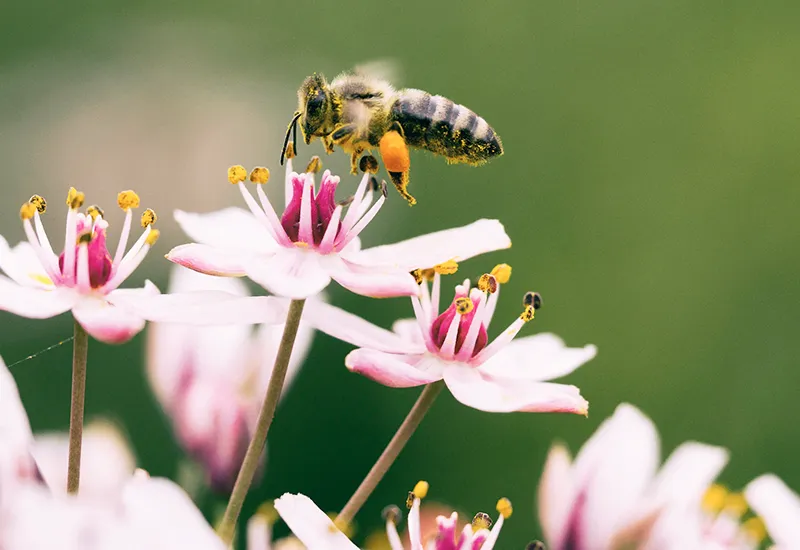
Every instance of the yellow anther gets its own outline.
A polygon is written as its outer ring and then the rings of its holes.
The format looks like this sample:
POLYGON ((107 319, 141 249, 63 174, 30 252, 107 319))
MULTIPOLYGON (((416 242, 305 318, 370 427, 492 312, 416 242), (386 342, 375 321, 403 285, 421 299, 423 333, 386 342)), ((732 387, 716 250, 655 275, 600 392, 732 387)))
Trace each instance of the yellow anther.
POLYGON ((355 528, 354 524, 339 520, 336 513, 327 513, 328 516, 333 522, 336 527, 349 538, 352 538, 355 533, 355 528))
POLYGON ((751 541, 757 544, 761 543, 766 538, 767 534, 766 526, 760 517, 751 517, 742 523, 741 528, 742 532, 746 534, 751 541))
POLYGON ((153 224, 157 221, 157 216, 153 209, 147 208, 142 214, 140 219, 141 225, 143 228, 153 224))
POLYGON ((509 281, 511 274, 512 269, 510 265, 506 264, 498 264, 492 269, 491 274, 496 277, 497 281, 501 284, 505 284, 509 281))
POLYGON ((746 513, 749 507, 746 499, 742 493, 729 493, 725 500, 723 508, 725 511, 734 515, 740 517, 746 513))
POLYGON ((92 205, 87 208, 86 214, 94 220, 96 220, 98 216, 103 217, 104 213, 101 208, 95 205, 92 205))
POLYGON ((83 192, 77 191, 74 187, 70 187, 67 198, 66 202, 68 206, 72 209, 76 209, 80 208, 84 204, 85 196, 83 192))
POLYGON ((410 272, 410 273, 414 278, 417 284, 421 284, 424 280, 423 273, 422 275, 422 270, 418 269, 416 269, 410 272))
POLYGON ((455 300, 456 311, 461 315, 469 314, 474 308, 474 304, 472 300, 468 297, 460 297, 455 300))
POLYGON ((520 316, 520 319, 527 323, 534 319, 535 315, 535 308, 532 306, 526 306, 520 316))
POLYGON ((512 515, 513 509, 511 502, 508 498, 502 497, 504 498, 499 499, 496 506, 496 510, 501 514, 503 518, 508 519, 512 515))
POLYGON ((714 484, 708 488, 705 493, 702 500, 702 507, 710 513, 715 514, 722 510, 729 492, 724 486, 718 484, 714 484))
POLYGON ((490 529, 492 525, 492 521, 488 514, 482 512, 478 512, 474 517, 471 524, 474 532, 482 529, 490 529))
POLYGON ((140 203, 140 199, 138 195, 135 191, 131 190, 126 190, 118 193, 117 201, 119 208, 125 211, 129 209, 134 209, 139 207, 140 203))
POLYGON ((237 184, 243 182, 247 179, 247 171, 242 165, 236 165, 232 166, 228 169, 228 179, 231 184, 237 184))
POLYGON ((268 169, 264 167, 256 167, 251 171, 250 176, 250 181, 257 184, 265 184, 269 181, 270 173, 268 169))
POLYGON ((285 158, 287 159, 291 159, 295 157, 296 153, 294 149, 293 143, 289 142, 287 145, 285 153, 285 158))
POLYGON ((435 270, 431 268, 428 269, 424 269, 420 270, 421 276, 426 280, 434 280, 435 270))
POLYGON ((32 219, 37 209, 35 205, 29 202, 26 202, 21 206, 20 211, 20 217, 23 221, 32 219))
POLYGON ((458 263, 452 259, 437 265, 433 267, 434 272, 443 275, 448 275, 456 273, 458 269, 458 263))
POLYGON ((34 205, 39 213, 44 214, 46 210, 46 205, 47 207, 46 201, 43 197, 37 194, 33 194, 35 195, 31 196, 28 202, 34 205))
POLYGON ((429 484, 427 481, 421 480, 414 486, 413 493, 416 498, 422 499, 426 498, 429 488, 429 484))
POLYGON ((152 229, 147 237, 145 241, 146 245, 151 246, 155 244, 158 239, 160 235, 160 231, 156 229, 152 229))
POLYGON ((306 168, 306 173, 317 173, 321 170, 322 166, 321 160, 319 156, 313 156, 310 160, 306 168))
POLYGON ((478 289, 483 292, 487 292, 491 294, 495 293, 499 289, 499 284, 496 277, 490 274, 483 274, 478 280, 477 285, 478 289))
POLYGON ((279 515, 272 501, 262 503, 256 511, 256 515, 262 518, 270 525, 274 524, 279 520, 279 515))
POLYGON ((379 169, 378 160, 372 155, 365 155, 360 159, 359 166, 361 172, 367 172, 372 174, 376 174, 379 169))

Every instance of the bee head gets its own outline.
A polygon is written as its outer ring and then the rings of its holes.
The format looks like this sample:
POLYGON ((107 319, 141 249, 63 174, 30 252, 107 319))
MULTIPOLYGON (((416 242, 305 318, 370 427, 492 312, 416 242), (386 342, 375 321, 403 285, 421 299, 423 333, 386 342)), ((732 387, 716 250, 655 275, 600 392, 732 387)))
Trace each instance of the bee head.
POLYGON ((334 104, 334 94, 323 75, 315 73, 305 79, 298 93, 300 110, 303 114, 301 121, 301 126, 306 144, 310 143, 312 136, 323 136, 332 132, 335 126, 336 110, 334 104))

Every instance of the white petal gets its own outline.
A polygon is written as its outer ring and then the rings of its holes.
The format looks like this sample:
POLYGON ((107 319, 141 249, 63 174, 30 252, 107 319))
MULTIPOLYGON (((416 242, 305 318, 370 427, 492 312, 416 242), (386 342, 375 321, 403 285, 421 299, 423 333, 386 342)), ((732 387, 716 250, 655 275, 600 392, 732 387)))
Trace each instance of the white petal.
POLYGON ((398 319, 392 326, 392 331, 402 339, 407 342, 412 342, 419 346, 419 349, 425 349, 425 344, 419 322, 414 318, 410 319, 398 319))
POLYGON ((345 365, 351 370, 389 387, 400 388, 412 387, 429 384, 442 378, 441 372, 429 371, 419 369, 416 365, 425 359, 421 356, 417 355, 394 354, 368 349, 360 348, 349 353, 345 359, 345 365))
POLYGON ((336 527, 327 515, 314 504, 312 500, 301 494, 296 495, 287 493, 275 500, 275 507, 283 519, 292 531, 309 550, 359 550, 356 546, 336 527))
POLYGON ((263 257, 252 257, 244 265, 247 276, 274 294, 295 299, 307 298, 321 292, 330 282, 330 277, 326 270, 320 265, 319 256, 311 250, 281 248, 275 255, 269 258, 263 257))
MULTIPOLYGON (((120 344, 129 340, 144 328, 146 320, 124 307, 118 307, 105 299, 93 296, 81 296, 73 309, 73 314, 77 322, 93 337, 102 342, 112 344, 120 344)), ((119 291, 113 291, 110 296, 119 291)))
POLYGON ((661 468, 655 478, 651 496, 647 499, 654 503, 676 502, 683 503, 699 503, 708 488, 717 477, 728 461, 728 451, 723 448, 695 442, 686 442, 674 450, 661 468))
MULTIPOLYGON (((0 473, 5 473, 7 467, 16 470, 18 464, 26 462, 29 451, 29 447, 33 440, 30 426, 26 412, 21 402, 17 386, 13 377, 0 357, 0 473)), ((16 474, 15 470, 11 473, 16 474)))
POLYGON ((539 519, 545 538, 552 548, 558 549, 563 547, 566 533, 574 500, 574 486, 571 473, 571 461, 569 452, 562 444, 556 444, 550 448, 539 485, 538 494, 538 505, 539 519))
POLYGON ((481 371, 494 376, 542 381, 560 378, 570 373, 594 357, 597 351, 596 346, 588 345, 582 348, 567 348, 562 339, 553 334, 544 333, 515 339, 504 347, 480 367, 481 371))
POLYGON ((240 277, 245 275, 243 264, 249 256, 249 252, 236 249, 229 249, 194 243, 189 243, 174 248, 165 256, 168 260, 197 272, 211 275, 229 277, 240 277))
POLYGON ((248 520, 247 527, 247 550, 271 550, 272 546, 272 530, 270 522, 264 515, 257 513, 248 520))
POLYGON ((14 248, 10 248, 4 238, 0 235, 0 268, 6 275, 19 284, 25 286, 32 286, 40 288, 52 288, 52 281, 48 284, 49 278, 32 246, 26 241, 19 242, 14 248))
POLYGON ((800 548, 800 497, 793 491, 779 478, 772 474, 766 474, 757 478, 746 487, 745 494, 749 504, 753 509, 764 521, 771 537, 780 550, 800 548))
POLYGON ((8 311, 24 317, 37 319, 48 318, 58 315, 72 308, 77 300, 78 294, 72 289, 60 287, 56 287, 52 290, 48 290, 20 285, 5 277, 0 276, 0 310, 8 311))
POLYGON ((431 233, 397 243, 365 249, 350 258, 363 264, 394 266, 405 271, 411 271, 418 268, 429 268, 449 260, 462 261, 483 253, 511 247, 511 242, 501 223, 496 220, 482 219, 465 226, 431 233))
POLYGON ((419 287, 413 277, 406 271, 392 269, 391 270, 381 267, 371 267, 357 264, 344 260, 336 262, 328 262, 330 276, 342 286, 354 293, 370 297, 381 298, 403 296, 415 296, 419 294, 419 287))
POLYGON ((174 212, 175 219, 192 241, 222 249, 237 250, 247 250, 258 253, 272 253, 279 247, 267 230, 252 213, 240 208, 231 207, 208 213, 191 213, 178 210, 174 212))
POLYGON ((304 314, 304 319, 315 328, 329 335, 358 347, 367 348, 392 353, 421 353, 425 351, 424 344, 409 341, 392 332, 377 326, 362 318, 337 307, 316 300, 307 302, 304 314))
POLYGON ((580 450, 574 462, 575 495, 583 497, 572 506, 580 506, 577 524, 580 540, 591 541, 601 547, 606 547, 612 539, 616 531, 636 508, 639 500, 655 473, 659 459, 659 444, 658 435, 652 421, 631 405, 623 404, 618 406, 613 416, 602 423, 595 433, 580 450))

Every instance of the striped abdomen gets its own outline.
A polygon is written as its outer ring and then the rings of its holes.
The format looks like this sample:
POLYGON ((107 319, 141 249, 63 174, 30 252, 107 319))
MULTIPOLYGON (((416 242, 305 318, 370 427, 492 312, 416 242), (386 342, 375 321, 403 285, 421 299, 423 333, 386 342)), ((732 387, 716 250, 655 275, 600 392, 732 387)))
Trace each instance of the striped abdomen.
POLYGON ((392 107, 392 118, 400 123, 404 131, 406 141, 409 146, 425 149, 445 157, 452 162, 460 162, 472 164, 481 164, 503 153, 502 145, 499 137, 485 120, 469 109, 442 96, 432 95, 421 90, 405 89, 399 92, 397 100, 392 107))

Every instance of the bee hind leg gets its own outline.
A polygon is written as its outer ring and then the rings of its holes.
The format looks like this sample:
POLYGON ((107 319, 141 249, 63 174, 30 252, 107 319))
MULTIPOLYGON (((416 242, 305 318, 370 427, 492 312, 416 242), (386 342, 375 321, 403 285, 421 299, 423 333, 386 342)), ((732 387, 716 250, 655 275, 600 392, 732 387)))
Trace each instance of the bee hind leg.
POLYGON ((407 190, 410 179, 408 171, 402 172, 398 172, 388 171, 391 180, 400 194, 409 204, 411 206, 415 205, 417 201, 407 190))
POLYGON ((379 145, 382 159, 392 181, 400 194, 408 201, 409 205, 416 205, 416 199, 408 193, 407 189, 410 181, 409 170, 410 172, 410 153, 401 128, 398 123, 399 131, 393 128, 382 137, 379 145))

